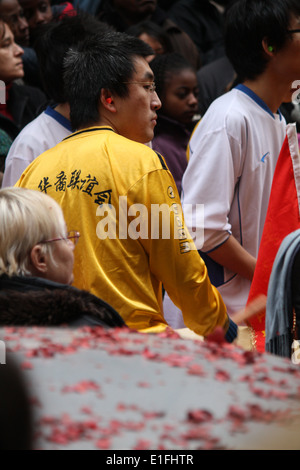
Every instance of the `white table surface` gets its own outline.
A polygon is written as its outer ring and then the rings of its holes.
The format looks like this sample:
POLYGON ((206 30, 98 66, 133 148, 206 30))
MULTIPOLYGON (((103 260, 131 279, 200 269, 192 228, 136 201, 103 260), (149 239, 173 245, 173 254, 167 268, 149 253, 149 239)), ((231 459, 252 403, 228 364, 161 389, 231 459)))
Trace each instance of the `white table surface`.
POLYGON ((6 345, 6 358, 13 356, 25 376, 32 401, 35 418, 35 448, 45 450, 140 450, 187 450, 210 449, 243 450, 300 449, 300 368, 289 361, 272 355, 246 352, 234 346, 188 340, 168 335, 142 334, 124 330, 45 328, 1 328, 0 338, 6 345))

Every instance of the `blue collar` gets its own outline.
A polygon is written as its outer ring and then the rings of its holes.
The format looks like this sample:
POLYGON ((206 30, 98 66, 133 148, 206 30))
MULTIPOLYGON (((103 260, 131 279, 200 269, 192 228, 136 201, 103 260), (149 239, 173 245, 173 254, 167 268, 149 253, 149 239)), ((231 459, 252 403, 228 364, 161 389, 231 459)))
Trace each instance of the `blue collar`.
POLYGON ((55 110, 53 107, 49 106, 48 106, 44 112, 55 120, 69 131, 72 132, 71 124, 69 120, 55 110))
MULTIPOLYGON (((271 115, 273 119, 275 119, 274 114, 262 99, 254 92, 249 88, 241 83, 234 88, 243 92, 249 96, 251 98, 263 109, 269 114, 271 115)), ((281 121, 282 119, 282 115, 279 109, 278 109, 277 113, 278 112, 280 119, 281 121)))

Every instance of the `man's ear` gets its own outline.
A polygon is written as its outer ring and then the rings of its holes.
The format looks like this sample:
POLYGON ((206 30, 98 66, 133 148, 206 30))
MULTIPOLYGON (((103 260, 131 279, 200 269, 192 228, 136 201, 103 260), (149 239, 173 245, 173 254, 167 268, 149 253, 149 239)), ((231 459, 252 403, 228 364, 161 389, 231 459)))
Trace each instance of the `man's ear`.
POLYGON ((270 44, 268 39, 265 37, 262 41, 262 46, 264 51, 269 57, 273 57, 275 50, 275 48, 270 44))
POLYGON ((36 273, 41 275, 45 274, 48 270, 47 256, 43 252, 41 245, 37 244, 32 249, 30 253, 30 261, 33 268, 36 273))
POLYGON ((108 89, 104 88, 101 89, 100 97, 100 101, 103 107, 109 111, 112 112, 116 112, 116 109, 114 99, 112 94, 108 89))

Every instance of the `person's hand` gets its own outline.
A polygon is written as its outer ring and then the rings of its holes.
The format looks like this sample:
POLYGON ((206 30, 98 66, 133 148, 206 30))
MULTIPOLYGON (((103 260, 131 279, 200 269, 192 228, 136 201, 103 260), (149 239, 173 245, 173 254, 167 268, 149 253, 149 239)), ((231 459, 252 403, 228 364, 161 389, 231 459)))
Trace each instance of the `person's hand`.
MULTIPOLYGON (((267 297, 265 295, 261 295, 252 301, 243 309, 230 316, 231 320, 235 322, 238 326, 238 333, 237 337, 233 342, 233 344, 246 350, 254 350, 253 339, 253 332, 250 326, 244 326, 240 324, 247 324, 249 319, 253 316, 263 312, 265 310, 267 297)), ((226 333, 222 327, 218 326, 212 333, 206 336, 205 340, 217 343, 219 344, 226 343, 225 335, 226 333)))
POLYGON ((238 325, 245 323, 253 316, 263 312, 265 310, 266 306, 267 297, 264 295, 260 295, 249 303, 246 307, 235 313, 230 316, 231 319, 238 325))

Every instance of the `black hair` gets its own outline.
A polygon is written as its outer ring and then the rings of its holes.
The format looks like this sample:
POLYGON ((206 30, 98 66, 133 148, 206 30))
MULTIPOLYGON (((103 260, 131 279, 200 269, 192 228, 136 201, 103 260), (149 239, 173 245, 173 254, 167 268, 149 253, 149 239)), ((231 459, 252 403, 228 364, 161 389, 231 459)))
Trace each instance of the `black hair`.
POLYGON ((170 40, 168 35, 162 27, 155 23, 150 21, 143 21, 129 27, 125 32, 129 35, 137 37, 144 33, 148 34, 150 37, 154 38, 162 45, 164 53, 169 53, 173 52, 173 48, 170 40))
POLYGON ((109 26, 101 22, 91 15, 85 12, 81 12, 74 16, 65 16, 58 22, 53 22, 43 25, 39 29, 39 35, 34 45, 37 55, 41 78, 44 90, 50 99, 57 103, 62 103, 66 102, 63 81, 63 62, 67 51, 89 36, 97 33, 102 34, 112 29, 109 26))
POLYGON ((118 96, 123 97, 128 96, 128 87, 126 83, 130 80, 134 72, 134 59, 137 57, 146 57, 153 54, 152 48, 147 44, 139 39, 123 33, 112 31, 100 36, 96 35, 87 39, 79 45, 68 52, 64 63, 65 65, 64 79, 65 87, 65 93, 70 106, 70 119, 73 130, 93 125, 99 121, 99 101, 102 88, 106 88, 118 96))
POLYGON ((193 70, 196 75, 196 71, 192 65, 184 57, 175 52, 168 54, 157 55, 149 64, 154 74, 155 83, 156 87, 156 91, 159 97, 162 99, 167 85, 166 83, 168 79, 172 77, 177 72, 184 69, 189 69, 193 70))
POLYGON ((239 81, 243 81, 247 79, 254 79, 263 73, 267 65, 269 58, 263 49, 262 42, 265 39, 268 45, 277 50, 281 49, 292 37, 288 31, 292 15, 296 16, 300 15, 300 0, 235 0, 228 7, 225 13, 224 36, 226 53, 234 68, 237 74, 239 81))

